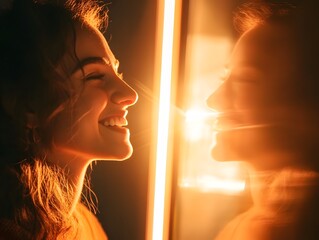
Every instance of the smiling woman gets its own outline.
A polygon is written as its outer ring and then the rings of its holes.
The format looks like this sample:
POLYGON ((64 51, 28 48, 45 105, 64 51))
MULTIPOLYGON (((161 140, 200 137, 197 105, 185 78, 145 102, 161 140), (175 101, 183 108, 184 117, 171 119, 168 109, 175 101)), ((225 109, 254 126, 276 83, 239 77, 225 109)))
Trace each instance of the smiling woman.
POLYGON ((72 71, 70 78, 76 100, 69 110, 67 109, 58 116, 55 121, 56 129, 53 135, 55 146, 60 149, 65 153, 75 154, 78 159, 83 159, 83 163, 87 163, 87 159, 123 159, 129 157, 132 153, 132 148, 129 139, 129 133, 128 129, 124 127, 127 123, 126 116, 128 107, 136 102, 137 98, 136 92, 127 85, 120 77, 117 71, 119 61, 115 58, 101 33, 97 30, 89 26, 77 25, 75 27, 77 39, 75 46, 75 53, 79 60, 75 61, 66 56, 65 61, 72 71))
POLYGON ((93 1, 67 1, 62 4, 58 1, 24 1, 17 0, 0 5, 0 52, 0 118, 1 126, 0 151, 0 239, 108 239, 95 216, 82 204, 80 199, 87 167, 95 160, 123 160, 131 156, 132 150, 129 131, 126 118, 127 108, 137 102, 137 93, 127 85, 118 72, 119 62, 113 54, 99 29, 103 30, 106 21, 105 7, 93 1))

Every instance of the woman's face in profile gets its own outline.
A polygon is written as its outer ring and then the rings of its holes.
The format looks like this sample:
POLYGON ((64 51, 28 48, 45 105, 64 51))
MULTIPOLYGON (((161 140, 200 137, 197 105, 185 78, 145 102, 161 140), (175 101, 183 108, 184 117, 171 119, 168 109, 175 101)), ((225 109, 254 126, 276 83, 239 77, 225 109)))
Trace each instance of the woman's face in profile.
POLYGON ((132 105, 137 101, 137 93, 123 81, 117 71, 119 64, 110 49, 102 34, 94 28, 78 24, 76 27, 76 37, 75 52, 78 59, 67 57, 66 62, 67 69, 71 75, 70 79, 73 86, 73 91, 71 94, 74 98, 75 102, 70 106, 69 105, 57 116, 53 133, 53 141, 55 148, 61 153, 70 154, 86 161, 96 159, 111 159, 118 160, 128 158, 132 153, 132 147, 129 138, 130 133, 127 127, 127 108, 132 105))
POLYGON ((306 124, 300 117, 303 110, 295 104, 296 97, 295 93, 294 80, 298 76, 295 52, 291 37, 287 29, 282 26, 265 25, 256 27, 244 33, 235 46, 228 68, 228 74, 225 80, 218 90, 210 96, 207 102, 209 106, 219 112, 219 116, 216 122, 216 144, 212 150, 213 157, 217 160, 241 160, 248 161, 262 168, 272 168, 287 164, 284 159, 286 154, 291 153, 298 141, 298 126, 306 124), (282 162, 272 162, 274 155, 282 155, 282 162), (264 160, 260 162, 253 162, 262 157, 264 160))

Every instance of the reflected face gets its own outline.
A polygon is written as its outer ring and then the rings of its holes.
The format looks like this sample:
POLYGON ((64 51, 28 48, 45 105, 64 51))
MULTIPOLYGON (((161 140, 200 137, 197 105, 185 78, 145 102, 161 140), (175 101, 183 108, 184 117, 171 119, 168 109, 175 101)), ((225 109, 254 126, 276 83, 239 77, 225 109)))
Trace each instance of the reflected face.
POLYGON ((76 156, 76 158, 85 161, 101 159, 108 160, 120 160, 130 157, 132 153, 132 147, 129 139, 130 133, 127 127, 127 108, 132 105, 137 101, 137 93, 123 81, 117 72, 118 68, 118 62, 115 58, 102 34, 97 30, 87 26, 78 24, 76 27, 76 38, 75 51, 78 61, 68 56, 65 57, 65 65, 70 74, 72 89, 71 96, 73 103, 67 104, 65 108, 56 118, 53 138, 54 146, 54 150, 63 160, 63 156, 76 156))
POLYGON ((210 96, 207 102, 210 107, 219 112, 219 116, 216 122, 216 144, 212 150, 213 157, 217 160, 240 160, 247 161, 261 168, 272 168, 287 164, 285 160, 288 153, 293 149, 297 149, 299 134, 303 130, 298 128, 306 122, 302 119, 304 108, 298 107, 296 89, 294 82, 298 77, 296 56, 289 32, 282 26, 265 25, 256 27, 244 33, 235 46, 228 68, 228 74, 225 80, 218 90, 210 96), (275 155, 277 160, 259 160, 263 158, 274 159, 275 155), (282 159, 281 163, 277 161, 279 155, 282 159))

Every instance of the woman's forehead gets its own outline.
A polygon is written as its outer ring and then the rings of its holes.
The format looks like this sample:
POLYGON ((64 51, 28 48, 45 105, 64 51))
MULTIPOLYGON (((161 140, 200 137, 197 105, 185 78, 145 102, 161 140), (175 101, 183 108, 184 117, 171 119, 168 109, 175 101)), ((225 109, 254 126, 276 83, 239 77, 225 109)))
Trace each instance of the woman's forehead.
POLYGON ((116 70, 119 64, 118 60, 116 59, 103 35, 100 31, 95 28, 90 26, 83 23, 75 23, 75 41, 71 41, 69 45, 68 50, 60 63, 58 67, 58 71, 62 70, 63 73, 67 73, 67 75, 71 75, 73 71, 79 63, 86 59, 91 59, 96 58, 102 59, 110 65, 116 70))
POLYGON ((293 63, 296 58, 295 44, 292 39, 292 35, 289 33, 289 29, 282 26, 270 25, 261 25, 253 28, 245 32, 240 38, 237 42, 234 48, 229 65, 241 63, 250 64, 254 64, 261 67, 266 64, 277 59, 282 59, 288 62, 293 63))
POLYGON ((82 25, 77 24, 76 27, 76 31, 75 52, 76 54, 79 59, 82 59, 90 57, 99 57, 104 58, 110 62, 112 64, 116 62, 116 59, 103 35, 99 30, 95 28, 85 24, 80 24, 82 25))

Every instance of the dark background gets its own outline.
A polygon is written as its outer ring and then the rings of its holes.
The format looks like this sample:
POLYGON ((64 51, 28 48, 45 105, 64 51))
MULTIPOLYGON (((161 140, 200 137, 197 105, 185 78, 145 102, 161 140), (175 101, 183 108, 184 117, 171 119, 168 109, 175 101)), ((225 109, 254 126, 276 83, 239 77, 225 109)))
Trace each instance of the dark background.
POLYGON ((110 240, 141 240, 145 238, 148 178, 148 172, 151 138, 152 98, 154 63, 155 39, 156 1, 142 0, 137 1, 133 0, 114 0, 108 4, 109 14, 109 25, 105 35, 113 52, 120 62, 120 68, 119 72, 123 72, 124 78, 139 94, 139 100, 135 106, 129 108, 128 120, 131 133, 131 141, 134 148, 133 156, 124 162, 100 161, 93 165, 91 176, 92 189, 96 193, 98 200, 98 211, 97 215, 105 230, 110 240))

